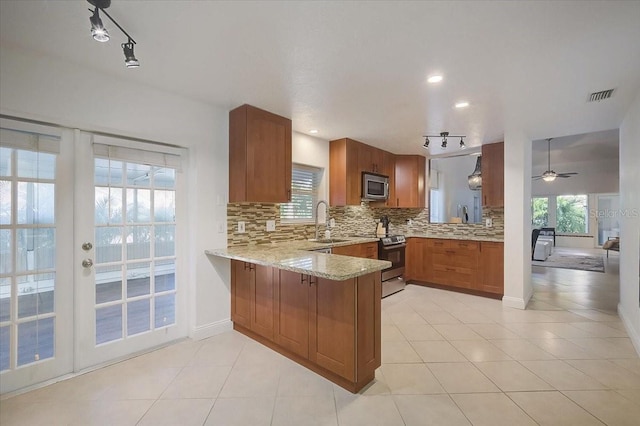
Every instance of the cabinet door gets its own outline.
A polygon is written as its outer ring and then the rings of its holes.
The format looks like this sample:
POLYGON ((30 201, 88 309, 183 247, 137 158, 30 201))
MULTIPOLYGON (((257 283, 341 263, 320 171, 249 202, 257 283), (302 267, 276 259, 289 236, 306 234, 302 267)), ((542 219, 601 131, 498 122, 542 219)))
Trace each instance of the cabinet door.
POLYGON ((497 242, 481 242, 480 249, 480 276, 482 280, 482 285, 480 290, 496 294, 504 294, 504 250, 503 243, 497 242))
POLYGON ((251 307, 253 302, 252 293, 252 288, 254 287, 255 273, 254 265, 246 262, 231 260, 231 318, 233 322, 247 328, 251 328, 251 307))
POLYGON ((308 358, 309 350, 309 276, 284 270, 278 270, 279 278, 276 282, 276 290, 275 295, 276 311, 274 340, 280 346, 303 357, 308 358))
POLYGON ((368 145, 362 143, 358 143, 358 165, 360 173, 364 171, 369 172, 376 172, 375 167, 374 158, 375 152, 374 154, 375 148, 368 145))
POLYGON ((372 377, 375 375, 375 369, 381 365, 381 273, 371 273, 357 278, 357 316, 356 320, 357 352, 357 361, 358 381, 369 375, 372 377))
POLYGON ((383 159, 384 169, 383 174, 389 176, 389 197, 385 203, 386 207, 396 207, 396 199, 397 201, 395 186, 395 155, 388 152, 384 152, 383 159))
POLYGON ((331 206, 359 205, 361 198, 361 176, 358 161, 358 150, 359 142, 344 138, 337 140, 330 141, 330 173, 329 177, 330 185, 330 202, 331 206))
POLYGON ((254 301, 252 305, 251 314, 251 330, 273 341, 274 333, 274 285, 273 268, 260 265, 253 265, 255 274, 253 296, 254 301))
POLYGON ((359 244, 354 244, 350 245, 333 247, 331 250, 332 254, 344 255, 345 256, 360 257, 360 252, 361 252, 359 244))
POLYGON ((504 143, 495 143, 482 146, 482 188, 483 206, 496 207, 500 207, 504 206, 504 143))
POLYGON ((352 381, 356 380, 355 373, 355 294, 356 280, 334 281, 317 277, 311 277, 309 319, 310 340, 309 345, 309 359, 324 368, 352 381))
POLYGON ((400 155, 395 157, 395 185, 396 207, 417 208, 425 208, 425 157, 414 155, 400 155))

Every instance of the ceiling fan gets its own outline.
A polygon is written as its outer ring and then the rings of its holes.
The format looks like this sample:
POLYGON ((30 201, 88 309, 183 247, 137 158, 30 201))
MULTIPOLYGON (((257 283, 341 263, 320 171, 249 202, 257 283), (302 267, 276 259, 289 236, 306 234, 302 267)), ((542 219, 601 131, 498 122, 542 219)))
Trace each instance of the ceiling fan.
POLYGON ((558 173, 552 170, 550 166, 550 142, 552 138, 547 139, 548 145, 548 166, 546 171, 541 175, 532 177, 533 180, 537 180, 542 179, 546 182, 551 182, 558 178, 568 178, 578 174, 577 172, 572 172, 558 173))

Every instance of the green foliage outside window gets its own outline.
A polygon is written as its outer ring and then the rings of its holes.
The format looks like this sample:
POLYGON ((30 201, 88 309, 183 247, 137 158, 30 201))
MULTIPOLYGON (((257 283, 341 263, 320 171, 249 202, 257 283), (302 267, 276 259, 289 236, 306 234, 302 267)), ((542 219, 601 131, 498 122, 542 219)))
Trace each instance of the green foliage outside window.
POLYGON ((562 233, 587 233, 587 195, 568 195, 566 196, 557 196, 557 220, 556 231, 562 233))
POLYGON ((548 198, 544 197, 545 198, 532 198, 532 223, 535 228, 546 227, 548 226, 548 207, 549 202, 548 198))

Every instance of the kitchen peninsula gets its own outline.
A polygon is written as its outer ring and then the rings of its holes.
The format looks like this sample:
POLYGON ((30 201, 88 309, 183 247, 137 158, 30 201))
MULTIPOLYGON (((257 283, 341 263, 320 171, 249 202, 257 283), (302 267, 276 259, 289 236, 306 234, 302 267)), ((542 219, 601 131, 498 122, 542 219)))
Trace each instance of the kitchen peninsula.
POLYGON ((205 251, 207 255, 231 259, 231 318, 234 324, 234 329, 254 339, 352 392, 357 392, 374 379, 375 369, 381 365, 381 270, 390 266, 390 262, 371 259, 323 253, 313 250, 340 245, 350 245, 370 242, 371 238, 351 240, 325 244, 305 241, 232 247, 205 251))

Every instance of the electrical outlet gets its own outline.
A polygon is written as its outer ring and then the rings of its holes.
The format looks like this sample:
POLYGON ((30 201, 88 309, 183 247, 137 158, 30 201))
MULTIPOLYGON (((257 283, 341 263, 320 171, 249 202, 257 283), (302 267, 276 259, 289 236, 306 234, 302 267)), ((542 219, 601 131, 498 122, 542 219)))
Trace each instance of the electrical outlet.
POLYGON ((267 220, 266 223, 266 231, 269 232, 274 232, 275 230, 275 220, 267 220))
POLYGON ((487 227, 491 227, 493 226, 493 222, 492 218, 486 218, 485 221, 485 226, 487 227))
POLYGON ((329 222, 329 226, 330 228, 334 228, 336 226, 336 222, 334 218, 331 218, 329 222))
POLYGON ((239 221, 237 224, 237 232, 240 233, 245 233, 245 222, 243 221, 239 221))

